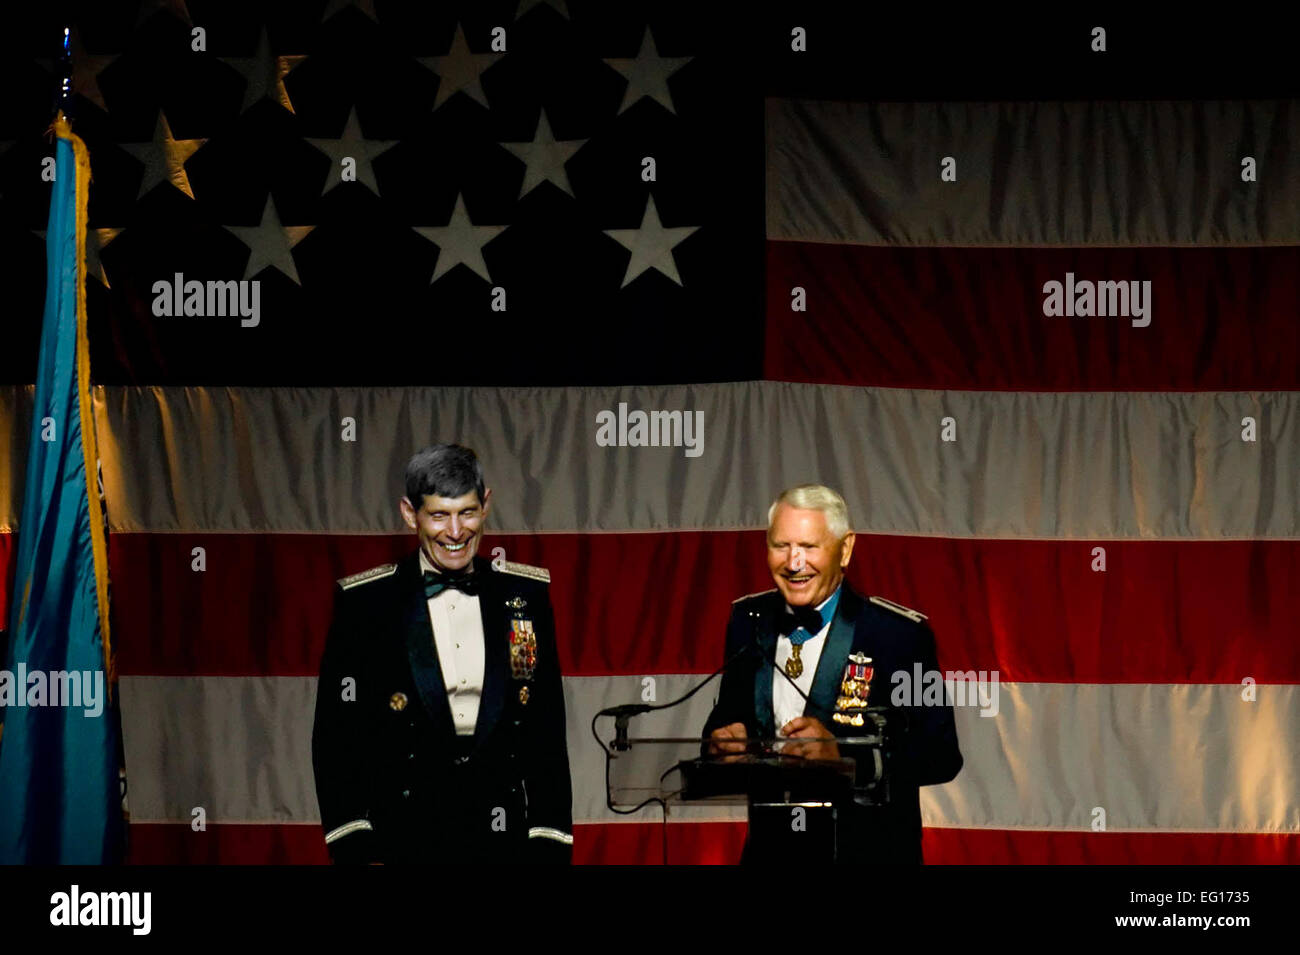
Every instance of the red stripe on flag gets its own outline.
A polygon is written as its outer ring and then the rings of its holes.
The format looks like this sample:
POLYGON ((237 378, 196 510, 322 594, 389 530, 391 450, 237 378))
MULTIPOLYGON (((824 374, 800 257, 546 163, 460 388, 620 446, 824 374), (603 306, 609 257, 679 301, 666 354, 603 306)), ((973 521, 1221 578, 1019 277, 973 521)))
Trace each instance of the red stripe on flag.
MULTIPOLYGON (((1002 681, 1129 683, 1238 683, 1247 675, 1260 683, 1300 683, 1300 643, 1294 639, 1294 621, 1300 618, 1300 541, 1057 541, 960 539, 862 535, 858 541, 849 577, 855 587, 928 613, 944 669, 998 669, 1002 681), (1107 571, 1092 571, 1094 545, 1106 547, 1107 571)), ((312 535, 114 534, 111 553, 120 672, 127 675, 315 675, 330 619, 333 578, 401 557, 414 538, 312 535), (206 548, 207 571, 191 571, 191 547, 206 548)), ((722 661, 724 628, 734 597, 769 587, 762 531, 489 536, 482 553, 503 545, 508 559, 550 567, 563 670, 570 676, 710 672, 722 661)))
POLYGON ((17 539, 14 534, 7 532, 0 532, 0 630, 7 629, 9 625, 9 614, 13 584, 13 576, 15 567, 17 539))
POLYGON ((574 864, 601 865, 663 865, 666 842, 668 865, 721 865, 734 864, 741 854, 748 825, 743 822, 671 823, 666 826, 661 822, 612 823, 577 825, 574 830, 574 864))
MULTIPOLYGON (((336 578, 403 557, 415 547, 414 536, 114 534, 112 559, 115 611, 127 636, 120 645, 119 672, 140 675, 315 675, 332 613, 332 587, 336 578), (205 548, 206 571, 191 571, 191 549, 205 548)), ((721 659, 723 631, 733 597, 770 586, 763 560, 763 534, 752 532, 519 536, 488 536, 479 553, 490 557, 493 547, 504 546, 507 560, 546 566, 552 570, 551 593, 560 630, 562 667, 567 675, 637 673, 709 672, 721 659)))
MULTIPOLYGON (((310 825, 210 823, 203 832, 195 832, 185 823, 135 823, 130 826, 129 864, 269 865, 278 864, 328 864, 329 860, 320 826, 310 825)), ((662 864, 665 839, 670 864, 728 864, 738 859, 745 837, 746 823, 671 824, 665 829, 661 823, 594 824, 574 826, 574 863, 593 865, 662 864)))
MULTIPOLYGON (((922 837, 927 864, 1146 864, 1157 865, 1300 864, 1300 834, 1165 832, 1095 833, 1091 832, 924 828, 922 837)), ((247 865, 328 863, 320 826, 271 824, 210 824, 204 832, 193 832, 188 824, 138 824, 130 825, 129 864, 220 864, 247 865)), ((575 826, 574 861, 579 864, 662 864, 664 834, 661 822, 591 824, 575 826)), ((669 864, 729 864, 738 861, 746 830, 744 822, 672 823, 666 828, 669 864)))
POLYGON ((141 865, 316 865, 330 862, 320 825, 255 824, 208 824, 204 831, 193 831, 189 823, 132 823, 129 827, 126 863, 141 865))
POLYGON ((923 851, 927 864, 1201 865, 1300 864, 1300 833, 1155 832, 1107 832, 934 828, 923 828, 923 851))
POLYGON ((1300 249, 1293 247, 1205 248, 901 248, 791 242, 767 243, 765 377, 769 379, 892 387, 997 390, 1293 390, 1300 382, 1300 249), (1045 282, 1066 282, 1067 272, 1080 281, 1150 280, 1154 311, 1148 327, 1133 327, 1129 318, 1044 316, 1045 282), (795 286, 807 291, 807 312, 790 310, 795 286))

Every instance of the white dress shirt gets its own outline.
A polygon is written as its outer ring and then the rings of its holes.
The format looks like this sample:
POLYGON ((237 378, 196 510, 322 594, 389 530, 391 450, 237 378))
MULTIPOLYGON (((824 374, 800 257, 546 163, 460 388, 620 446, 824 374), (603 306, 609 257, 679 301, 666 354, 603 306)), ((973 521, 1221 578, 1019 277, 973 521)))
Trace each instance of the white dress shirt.
MULTIPOLYGON (((485 662, 485 642, 479 598, 449 588, 427 600, 428 611, 440 666, 457 735, 463 736, 474 735, 482 693, 485 662)), ((419 556, 422 571, 437 571, 421 548, 419 556)))
MULTIPOLYGON (((783 673, 779 673, 773 668, 773 707, 775 726, 778 736, 781 728, 789 721, 804 714, 806 703, 783 673)), ((831 622, 826 619, 818 633, 801 645, 802 674, 794 681, 805 694, 810 693, 820 657, 831 622)), ((778 636, 775 665, 783 670, 787 659, 792 655, 792 643, 787 635, 778 636)), ((833 594, 815 608, 819 611, 835 596, 833 594)), ((792 612, 787 605, 785 612, 792 612)))

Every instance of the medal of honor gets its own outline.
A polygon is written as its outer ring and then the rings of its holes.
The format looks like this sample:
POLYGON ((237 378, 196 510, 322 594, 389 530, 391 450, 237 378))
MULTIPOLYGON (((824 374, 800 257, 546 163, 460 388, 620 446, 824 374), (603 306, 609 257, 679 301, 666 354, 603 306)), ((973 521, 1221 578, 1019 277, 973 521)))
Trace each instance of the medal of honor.
POLYGON ((874 669, 871 665, 872 659, 861 653, 849 654, 841 679, 840 690, 832 717, 836 722, 857 727, 863 726, 865 721, 863 711, 867 708, 870 689, 870 682, 874 674, 874 669))
POLYGON ((788 657, 784 665, 784 669, 786 674, 793 679, 798 679, 803 672, 804 668, 803 664, 800 658, 801 652, 801 644, 792 644, 790 657, 788 657))

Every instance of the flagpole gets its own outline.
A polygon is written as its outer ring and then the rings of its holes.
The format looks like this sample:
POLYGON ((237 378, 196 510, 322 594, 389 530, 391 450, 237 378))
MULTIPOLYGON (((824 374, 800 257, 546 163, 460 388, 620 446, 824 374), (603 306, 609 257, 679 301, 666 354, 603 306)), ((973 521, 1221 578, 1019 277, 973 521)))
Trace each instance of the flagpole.
POLYGON ((61 51, 59 59, 59 74, 60 84, 58 90, 54 112, 56 116, 61 112, 70 122, 72 118, 71 102, 72 98, 72 74, 73 68, 70 41, 70 24, 63 28, 61 51))
MULTIPOLYGON (((116 672, 107 607, 109 599, 107 581, 107 523, 103 500, 100 496, 100 465, 92 406, 90 400, 89 351, 84 293, 85 243, 88 230, 85 205, 78 207, 76 227, 77 243, 77 376, 80 392, 84 392, 81 402, 81 424, 86 473, 92 518, 99 531, 92 531, 101 622, 104 668, 108 701, 112 703, 116 688, 116 672)), ((63 27, 58 90, 55 115, 47 134, 54 139, 64 135, 72 141, 79 194, 87 190, 90 176, 88 158, 84 144, 73 132, 73 65, 70 24, 63 27)))

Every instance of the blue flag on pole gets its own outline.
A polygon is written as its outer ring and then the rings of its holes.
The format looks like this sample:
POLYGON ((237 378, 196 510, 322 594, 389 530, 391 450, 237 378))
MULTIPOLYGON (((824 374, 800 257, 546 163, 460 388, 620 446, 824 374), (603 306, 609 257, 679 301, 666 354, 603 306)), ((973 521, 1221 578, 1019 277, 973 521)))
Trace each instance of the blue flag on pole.
POLYGON ((108 618, 107 539, 91 401, 84 288, 84 248, 90 168, 86 148, 61 115, 55 120, 56 163, 47 234, 47 286, 22 510, 19 527, 8 648, 0 683, 0 864, 101 864, 121 861, 122 810, 119 789, 119 730, 108 618))

